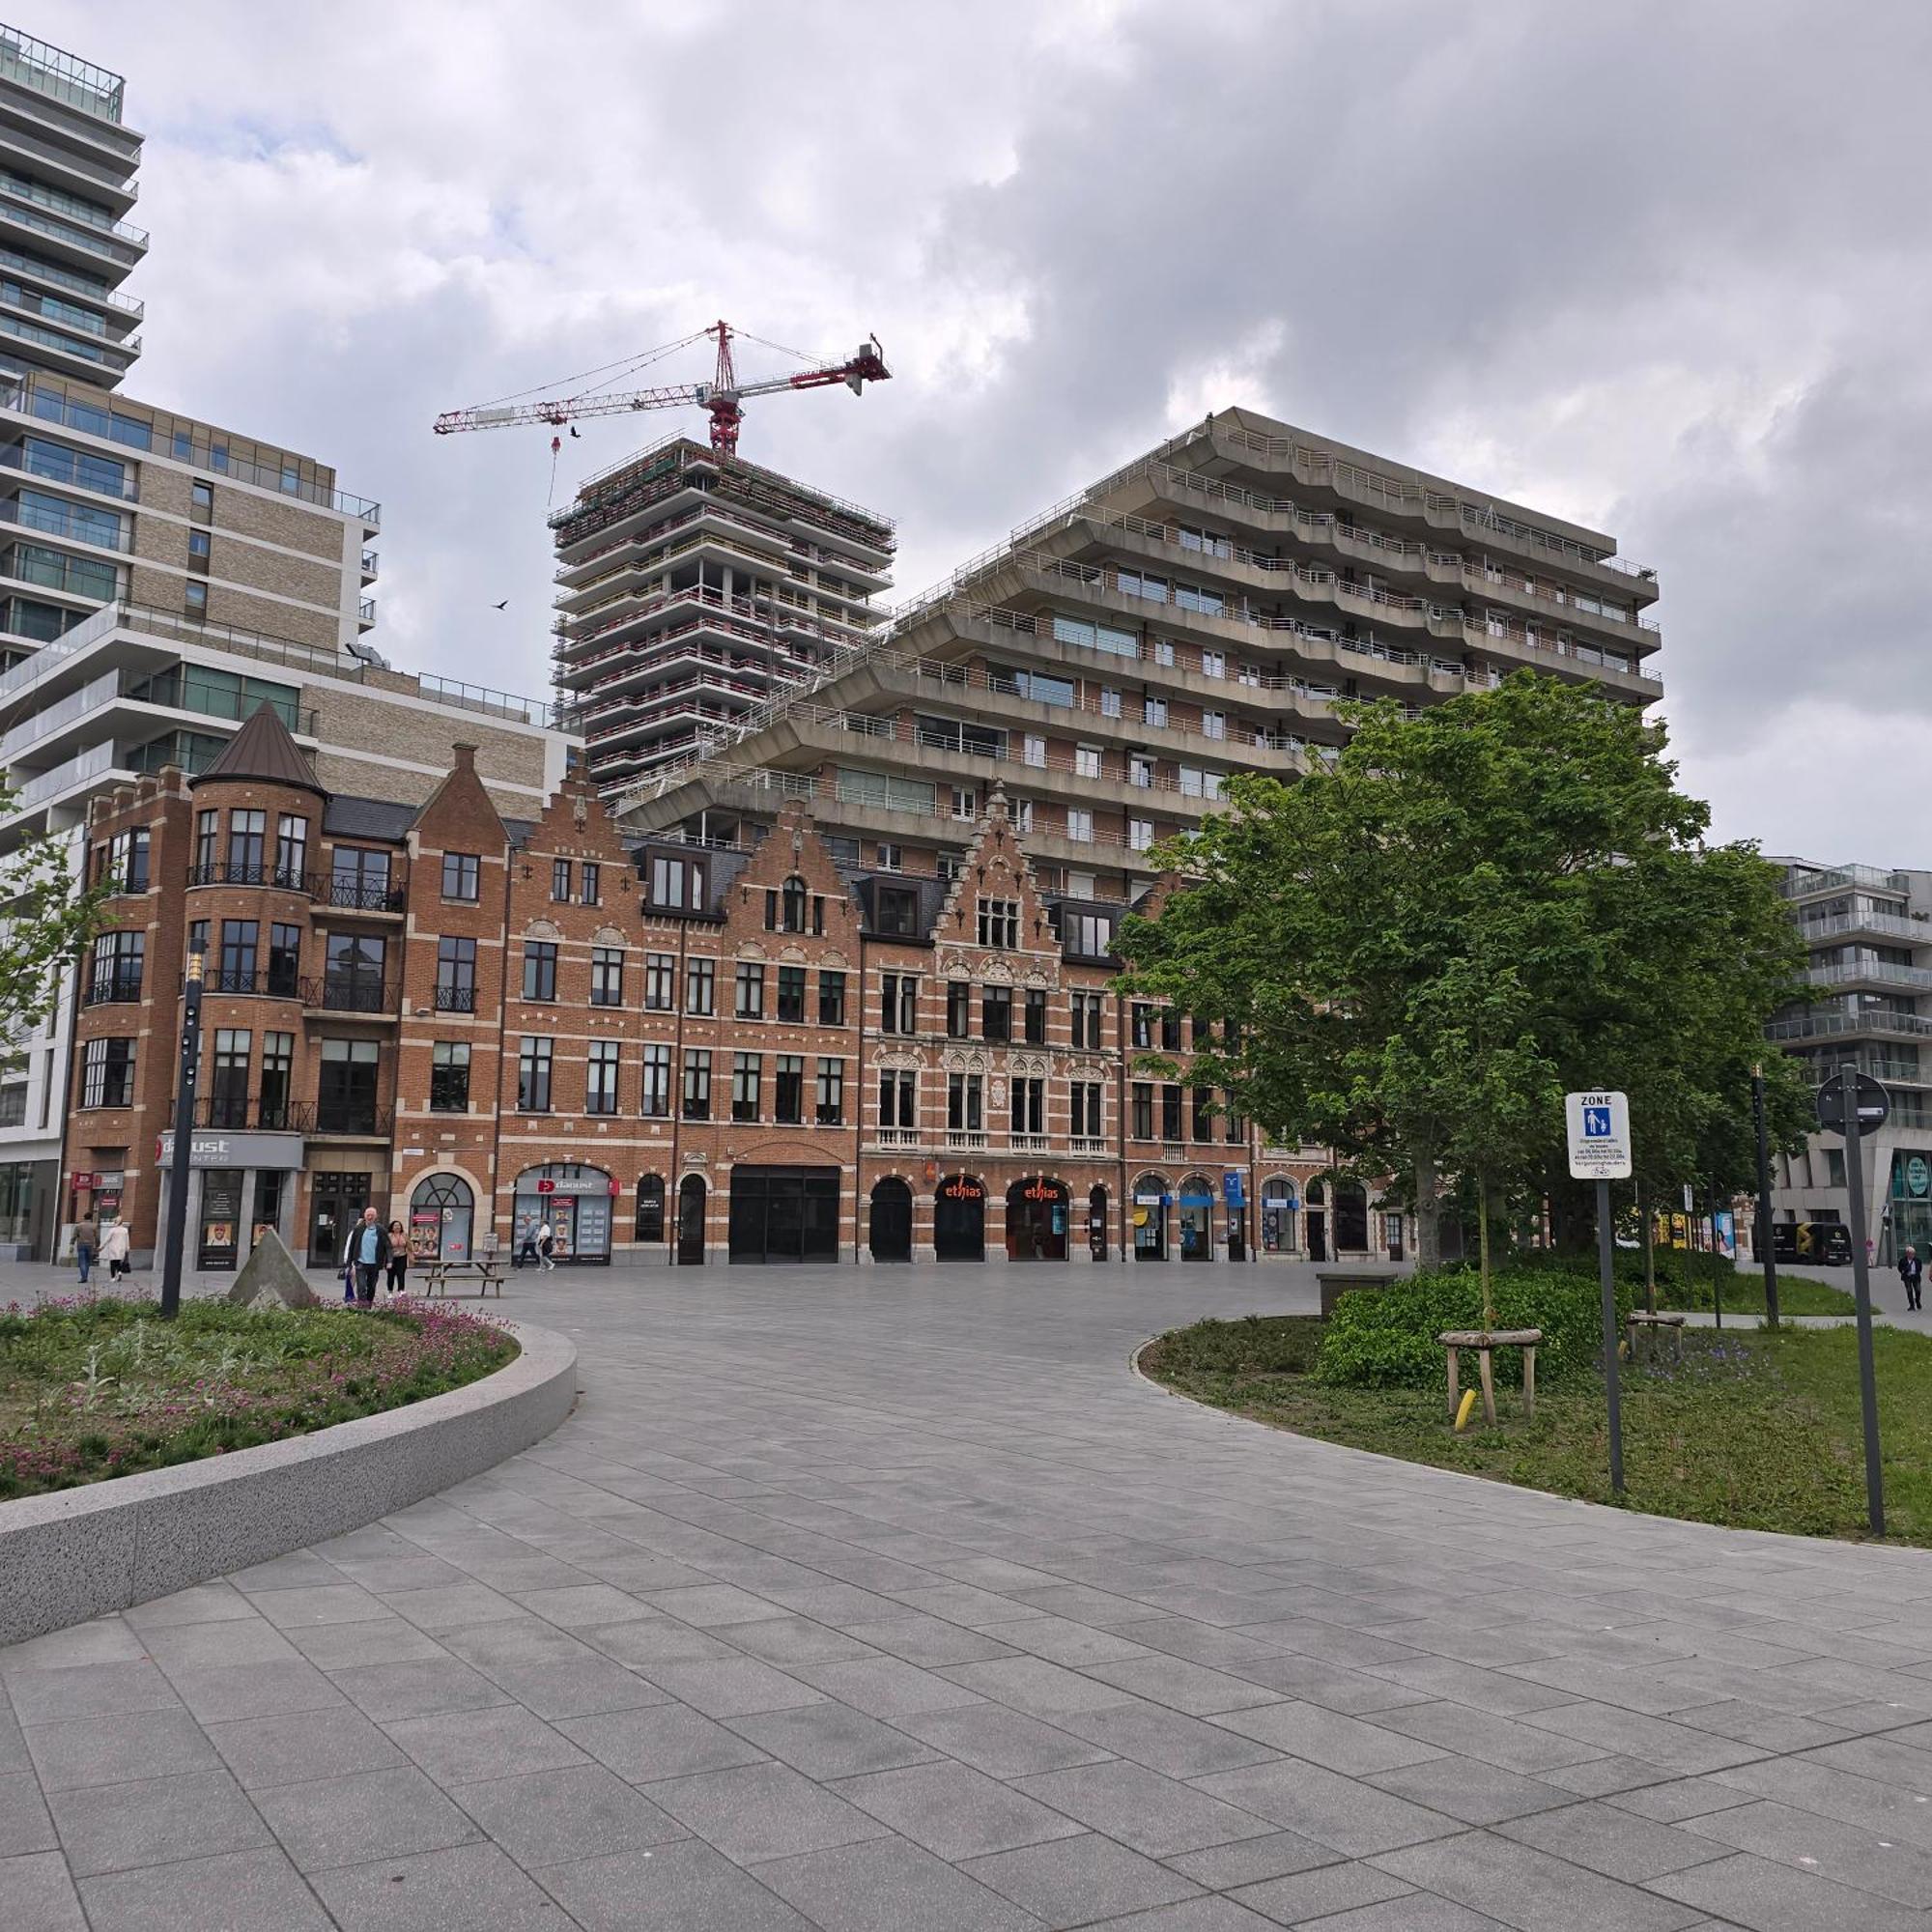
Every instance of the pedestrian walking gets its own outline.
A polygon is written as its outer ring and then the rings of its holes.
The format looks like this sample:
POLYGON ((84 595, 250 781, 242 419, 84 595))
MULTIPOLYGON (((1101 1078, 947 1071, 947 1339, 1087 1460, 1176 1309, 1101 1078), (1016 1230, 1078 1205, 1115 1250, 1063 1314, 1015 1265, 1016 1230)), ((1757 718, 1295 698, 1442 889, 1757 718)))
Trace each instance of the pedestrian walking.
POLYGON ((352 1228, 343 1255, 345 1270, 352 1273, 356 1302, 363 1307, 373 1307, 377 1282, 389 1259, 389 1236, 380 1222, 376 1208, 372 1206, 365 1208, 362 1219, 352 1228))
POLYGON ((92 1266, 99 1241, 99 1231, 97 1217, 91 1209, 76 1221, 74 1235, 74 1248, 80 1285, 88 1285, 92 1266))
POLYGON ((536 1232, 536 1248, 544 1271, 554 1271, 554 1236, 551 1225, 546 1221, 540 1224, 536 1232))
POLYGON ((403 1224, 398 1220, 392 1220, 388 1225, 389 1250, 387 1262, 387 1288, 392 1296, 404 1294, 409 1256, 403 1224))
POLYGON ((527 1263, 531 1265, 538 1265, 540 1259, 537 1246, 537 1229, 526 1224, 513 1263, 513 1267, 519 1270, 527 1263))
POLYGON ((107 1267, 110 1281, 117 1281, 129 1273, 130 1234, 126 1221, 116 1220, 108 1225, 101 1234, 99 1257, 107 1267))
POLYGON ((1908 1245, 1903 1251, 1898 1264, 1898 1271, 1906 1292, 1908 1312, 1920 1311, 1923 1271, 1923 1264, 1914 1246, 1908 1245))

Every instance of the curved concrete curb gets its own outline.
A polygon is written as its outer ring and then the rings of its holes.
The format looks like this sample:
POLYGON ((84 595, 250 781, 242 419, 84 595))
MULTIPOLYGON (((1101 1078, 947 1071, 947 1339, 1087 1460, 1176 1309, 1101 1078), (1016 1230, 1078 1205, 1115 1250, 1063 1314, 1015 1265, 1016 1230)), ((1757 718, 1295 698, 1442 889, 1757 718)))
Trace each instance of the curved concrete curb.
POLYGON ((542 1438, 563 1420, 577 1397, 577 1349, 566 1337, 522 1323, 504 1322, 523 1349, 516 1360, 480 1380, 434 1398, 314 1433, 198 1462, 0 1504, 0 1643, 12 1643, 163 1595, 359 1527, 494 1465, 542 1438))

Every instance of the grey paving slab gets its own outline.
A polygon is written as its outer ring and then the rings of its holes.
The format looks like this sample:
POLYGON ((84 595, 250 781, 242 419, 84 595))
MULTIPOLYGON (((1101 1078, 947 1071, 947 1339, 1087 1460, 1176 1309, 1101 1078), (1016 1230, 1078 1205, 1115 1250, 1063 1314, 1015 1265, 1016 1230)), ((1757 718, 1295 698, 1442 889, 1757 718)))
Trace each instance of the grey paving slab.
POLYGON ((1080 1828, 1065 1815, 974 1769, 945 1762, 893 1769, 837 1780, 831 1788, 898 1833, 952 1861, 1078 1834, 1080 1828))
POLYGON ((225 1770, 188 1774, 51 1793, 47 1800, 69 1866, 76 1878, 269 1844, 270 1835, 255 1806, 225 1770))
POLYGON ((839 1927, 841 1932, 1033 1932, 1038 1921, 960 1870, 905 1840, 887 1837, 872 1842, 836 1847, 759 1865, 757 1877, 821 1927, 839 1927))
POLYGON ((784 1765, 768 1762, 749 1767, 707 1773, 648 1785, 646 1795, 666 1811, 739 1863, 751 1863, 888 1835, 888 1828, 861 1809, 784 1765))
POLYGON ((525 1869, 652 1848, 687 1835, 683 1828, 614 1774, 593 1763, 498 1777, 453 1788, 455 1800, 525 1869))
POLYGON ((489 1927, 491 1932, 568 1932, 568 1920, 554 1899, 495 1845, 481 1843, 404 1856, 315 1873, 312 1885, 342 1932, 442 1932, 458 1926, 489 1927))
POLYGON ((1016 1780, 1016 1788, 1078 1822, 1157 1859, 1266 1833, 1271 1825, 1260 1815, 1215 1797, 1207 1791, 1123 1760, 1044 1774, 1016 1780))
POLYGON ((88 1924, 66 1863, 57 1851, 0 1858, 0 1923, 13 1932, 88 1932, 88 1924))
POLYGON ((207 1734, 243 1789, 400 1767, 407 1762, 404 1752, 364 1715, 346 1703, 330 1710, 285 1716, 271 1716, 209 1725, 207 1734))
POLYGON ((189 1860, 82 1880, 79 1890, 93 1932, 327 1932, 335 1923, 280 1849, 269 1848, 189 1860))
POLYGON ((1287 1925, 1296 1925, 1393 1900, 1406 1900, 1420 1896, 1406 1883, 1371 1865, 1354 1861, 1337 1862, 1331 1862, 1293 1868, 1256 1884, 1239 1885, 1231 1894, 1238 1901, 1271 1920, 1287 1925))
POLYGON ((261 1814, 298 1868, 304 1872, 447 1847, 482 1838, 482 1831, 419 1770, 405 1767, 346 1775, 310 1782, 280 1785, 251 1793, 261 1814))
POLYGON ((123 1716, 85 1718, 25 1726, 25 1735, 42 1785, 48 1793, 213 1768, 220 1762, 204 1729, 186 1710, 133 1711, 123 1716))
POLYGON ((811 1932, 811 1923, 763 1884, 698 1839, 686 1839, 650 1850, 537 1868, 534 1874, 584 1932, 636 1932, 639 1926, 675 1928, 675 1932, 811 1932))
POLYGON ((1165 1866, 1098 1834, 1085 1833, 967 1861, 961 1869, 1055 1931, 1198 1897, 1201 1888, 1165 1866))
POLYGON ((1906 1932, 1925 1926, 1924 1913, 1870 1891, 1793 1869, 1790 1865, 1741 1853, 1651 1881, 1651 1890, 1756 1932, 1906 1932))
POLYGON ((939 1761, 940 1753, 917 1739, 864 1713, 828 1699, 811 1705, 730 1719, 727 1726, 760 1750, 817 1779, 843 1778, 939 1761))

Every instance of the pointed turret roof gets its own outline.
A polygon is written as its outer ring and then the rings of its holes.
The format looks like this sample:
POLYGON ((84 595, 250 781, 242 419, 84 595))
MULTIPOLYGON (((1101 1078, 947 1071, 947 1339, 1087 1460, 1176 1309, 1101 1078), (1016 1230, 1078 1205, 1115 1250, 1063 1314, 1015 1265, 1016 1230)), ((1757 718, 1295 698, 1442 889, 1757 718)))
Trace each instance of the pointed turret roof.
POLYGON ((265 699, 210 765, 189 782, 195 786, 215 780, 254 780, 306 790, 327 798, 308 761, 271 703, 265 699))

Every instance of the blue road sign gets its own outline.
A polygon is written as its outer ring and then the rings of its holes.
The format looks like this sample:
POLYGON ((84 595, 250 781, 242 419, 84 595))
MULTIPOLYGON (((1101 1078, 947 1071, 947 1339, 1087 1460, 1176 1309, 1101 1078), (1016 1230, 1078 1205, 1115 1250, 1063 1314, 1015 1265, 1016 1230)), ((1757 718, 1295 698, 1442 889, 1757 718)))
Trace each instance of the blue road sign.
POLYGON ((1583 1134, 1586 1139, 1608 1139, 1612 1134, 1611 1110, 1606 1106, 1585 1106, 1583 1110, 1583 1134))

